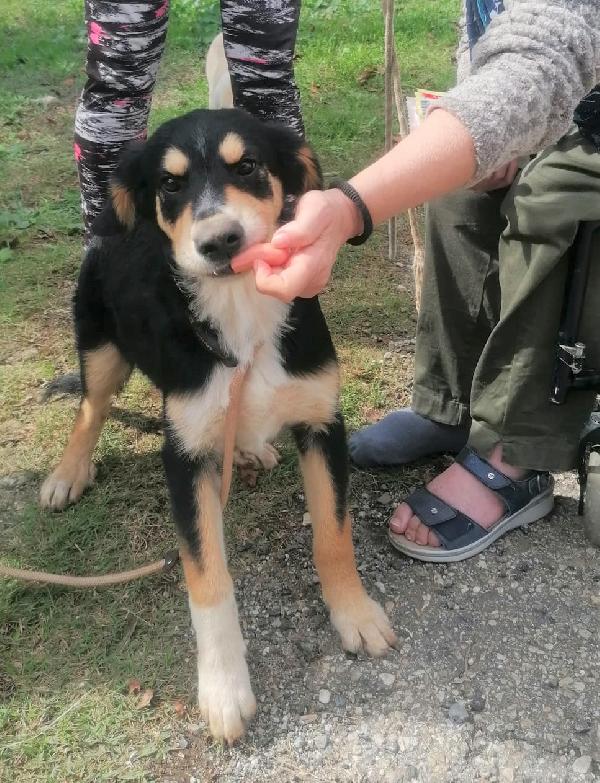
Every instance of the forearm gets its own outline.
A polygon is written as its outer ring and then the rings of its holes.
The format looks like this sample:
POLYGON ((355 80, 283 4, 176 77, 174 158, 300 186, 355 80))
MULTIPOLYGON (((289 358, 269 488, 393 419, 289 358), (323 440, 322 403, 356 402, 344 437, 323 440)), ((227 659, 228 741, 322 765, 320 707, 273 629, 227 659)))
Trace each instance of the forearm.
POLYGON ((463 186, 471 181, 476 167, 475 152, 472 137, 459 120, 446 111, 436 110, 429 115, 422 125, 410 134, 385 155, 351 179, 352 184, 360 194, 371 214, 375 225, 410 208, 431 200, 463 186))

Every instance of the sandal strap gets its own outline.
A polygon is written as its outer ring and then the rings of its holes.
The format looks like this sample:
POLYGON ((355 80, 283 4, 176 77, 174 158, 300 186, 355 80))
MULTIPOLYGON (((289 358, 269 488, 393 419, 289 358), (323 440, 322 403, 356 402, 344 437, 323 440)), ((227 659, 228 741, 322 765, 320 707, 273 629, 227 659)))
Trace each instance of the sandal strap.
POLYGON ((461 548, 475 542, 489 533, 473 520, 449 505, 423 486, 412 493, 405 501, 423 524, 434 530, 441 544, 445 549, 452 550, 461 548))
POLYGON ((543 471, 530 471, 522 480, 513 480, 492 465, 471 448, 465 446, 456 457, 455 462, 467 470, 484 485, 493 491, 503 501, 508 515, 512 515, 520 510, 550 485, 550 473, 543 471))

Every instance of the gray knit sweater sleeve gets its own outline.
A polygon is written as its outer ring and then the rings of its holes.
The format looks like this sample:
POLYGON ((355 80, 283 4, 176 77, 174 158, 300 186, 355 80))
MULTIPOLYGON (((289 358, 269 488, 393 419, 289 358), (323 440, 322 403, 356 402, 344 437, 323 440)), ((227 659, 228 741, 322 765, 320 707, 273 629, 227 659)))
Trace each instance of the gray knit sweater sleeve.
POLYGON ((493 19, 486 32, 473 48, 469 73, 435 105, 449 111, 461 120, 473 137, 477 159, 475 182, 513 158, 536 152, 559 139, 570 127, 574 109, 587 90, 596 83, 600 61, 600 0, 505 0, 505 11, 493 19))

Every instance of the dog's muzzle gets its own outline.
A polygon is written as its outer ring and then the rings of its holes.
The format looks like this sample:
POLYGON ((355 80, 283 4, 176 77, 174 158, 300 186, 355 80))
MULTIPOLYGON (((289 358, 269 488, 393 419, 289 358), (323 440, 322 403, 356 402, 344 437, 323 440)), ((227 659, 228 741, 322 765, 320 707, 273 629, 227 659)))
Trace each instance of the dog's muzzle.
POLYGON ((213 226, 208 225, 201 228, 196 232, 195 243, 198 252, 213 268, 213 275, 218 276, 232 274, 230 263, 233 257, 240 252, 243 246, 245 235, 244 229, 238 221, 232 220, 220 221, 206 221, 213 226))

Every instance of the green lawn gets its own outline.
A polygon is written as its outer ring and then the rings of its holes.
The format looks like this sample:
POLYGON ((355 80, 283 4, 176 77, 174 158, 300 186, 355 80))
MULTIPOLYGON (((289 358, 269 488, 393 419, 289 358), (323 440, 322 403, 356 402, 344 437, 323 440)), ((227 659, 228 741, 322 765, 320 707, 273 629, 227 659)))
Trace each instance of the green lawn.
MULTIPOLYGON (((124 568, 159 556, 175 542, 159 458, 160 437, 154 424, 161 405, 142 377, 134 376, 105 430, 97 452, 98 482, 77 507, 57 515, 41 512, 35 503, 39 481, 61 454, 77 401, 38 402, 39 387, 48 379, 75 366, 70 323, 70 302, 82 248, 77 182, 70 148, 74 109, 83 78, 84 38, 82 0, 4 0, 0 31, 0 381, 0 556, 7 562, 52 570, 86 573, 124 568)), ((183 586, 178 572, 166 577, 100 592, 60 591, 0 582, 0 781, 156 780, 156 767, 170 750, 179 721, 175 699, 183 699, 193 720, 194 655, 183 586), (127 693, 127 683, 134 677, 156 692, 154 707, 136 710, 136 696, 127 693)), ((382 145, 382 25, 379 0, 306 0, 303 13, 296 68, 309 137, 328 174, 348 175, 378 154, 382 145), (362 85, 358 78, 367 68, 375 73, 362 85)), ((399 288, 401 271, 385 259, 386 239, 381 232, 365 250, 343 252, 330 290, 323 299, 344 369, 343 407, 352 428, 408 398, 411 369, 408 359, 382 360, 390 339, 414 333, 414 309, 410 292, 399 288)), ((152 126, 173 115, 206 104, 202 54, 218 25, 218 7, 211 1, 174 0, 169 38, 151 119, 152 126)), ((443 90, 451 83, 457 0, 402 0, 397 3, 397 43, 407 92, 419 85, 443 90)), ((232 569, 236 569, 236 545, 259 523, 267 541, 278 523, 278 511, 301 489, 292 448, 284 442, 284 462, 252 491, 236 486, 227 516, 232 569)), ((219 753, 206 739, 204 752, 219 753)))

